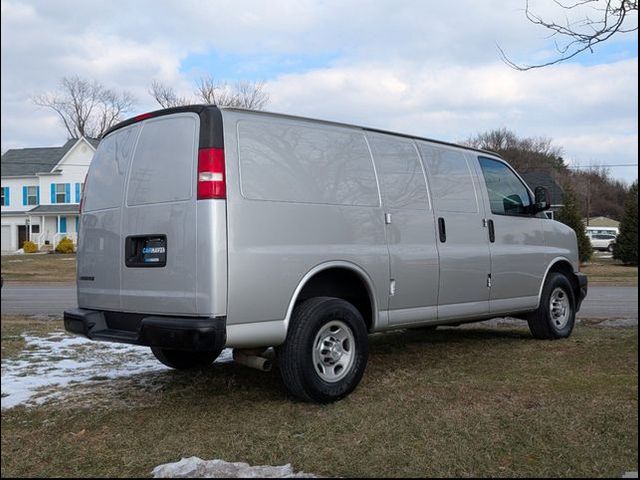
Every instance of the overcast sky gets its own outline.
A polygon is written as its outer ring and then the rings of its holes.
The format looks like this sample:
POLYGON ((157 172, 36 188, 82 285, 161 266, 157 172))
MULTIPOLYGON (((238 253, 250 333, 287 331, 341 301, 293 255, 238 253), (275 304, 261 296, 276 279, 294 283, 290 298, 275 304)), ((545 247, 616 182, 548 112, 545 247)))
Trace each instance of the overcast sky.
MULTIPOLYGON (((138 100, 132 115, 158 108, 146 91, 152 79, 163 81, 188 94, 194 81, 206 72, 221 80, 264 80, 271 97, 268 110, 359 124, 457 142, 484 130, 507 127, 521 136, 547 136, 564 149, 565 158, 574 165, 638 163, 638 78, 637 33, 620 36, 569 63, 527 72, 515 72, 499 60, 497 43, 516 60, 528 63, 547 60, 554 50, 546 31, 527 22, 523 11, 525 0, 458 0, 454 2, 384 0, 366 1, 237 0, 195 1, 35 1, 1 0, 1 148, 62 145, 67 134, 53 113, 31 103, 32 95, 55 89, 61 77, 76 74, 134 94, 138 100)), ((562 21, 566 12, 559 10, 552 0, 534 0, 531 8, 544 17, 562 21)), ((637 167, 610 169, 613 176, 629 181, 637 178, 637 167)))

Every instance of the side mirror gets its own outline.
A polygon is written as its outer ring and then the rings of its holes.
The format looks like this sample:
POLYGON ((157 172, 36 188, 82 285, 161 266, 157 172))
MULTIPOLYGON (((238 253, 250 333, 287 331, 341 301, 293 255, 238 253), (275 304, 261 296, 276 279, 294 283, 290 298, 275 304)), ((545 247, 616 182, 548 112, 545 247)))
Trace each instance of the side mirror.
POLYGON ((536 213, 550 209, 550 196, 548 191, 544 186, 539 186, 534 189, 535 203, 533 206, 534 213, 536 213))

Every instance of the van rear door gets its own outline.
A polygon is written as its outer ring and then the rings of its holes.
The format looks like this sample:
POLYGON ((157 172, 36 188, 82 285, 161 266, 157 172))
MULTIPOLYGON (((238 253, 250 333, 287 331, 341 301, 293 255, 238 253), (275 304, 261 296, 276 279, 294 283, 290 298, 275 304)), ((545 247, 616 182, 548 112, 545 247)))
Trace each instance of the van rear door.
MULTIPOLYGON (((198 201, 197 188, 198 153, 203 144, 200 135, 201 123, 210 130, 211 121, 204 106, 192 111, 155 115, 109 133, 100 145, 87 177, 86 198, 82 216, 78 261, 78 305, 83 308, 166 315, 213 316, 226 313, 226 278, 213 279, 217 272, 226 272, 226 203, 224 199, 198 201)), ((211 139, 208 132, 203 140, 211 139)))
POLYGON ((187 112, 148 119, 143 122, 130 169, 126 192, 122 207, 122 222, 121 237, 124 260, 121 264, 121 310, 149 313, 169 313, 196 314, 196 228, 197 224, 196 205, 196 167, 198 148, 199 119, 197 114, 187 112))

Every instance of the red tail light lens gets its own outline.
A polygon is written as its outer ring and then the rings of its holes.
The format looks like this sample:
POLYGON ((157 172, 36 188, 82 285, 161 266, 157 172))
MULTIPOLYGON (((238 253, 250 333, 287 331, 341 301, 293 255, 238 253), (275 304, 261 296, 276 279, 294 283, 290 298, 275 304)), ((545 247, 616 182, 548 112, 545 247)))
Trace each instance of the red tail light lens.
POLYGON ((199 150, 198 163, 198 199, 226 199, 226 194, 225 166, 224 157, 224 150, 217 148, 207 148, 199 150))

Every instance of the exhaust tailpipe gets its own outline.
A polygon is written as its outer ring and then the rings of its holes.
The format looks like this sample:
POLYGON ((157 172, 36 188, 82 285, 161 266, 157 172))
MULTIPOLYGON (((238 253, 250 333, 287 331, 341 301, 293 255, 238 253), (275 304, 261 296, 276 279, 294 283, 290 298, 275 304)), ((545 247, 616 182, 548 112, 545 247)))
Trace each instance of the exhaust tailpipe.
POLYGON ((260 354, 264 353, 264 350, 251 350, 233 349, 233 358, 236 363, 265 372, 271 371, 273 364, 272 359, 266 358, 260 354))

